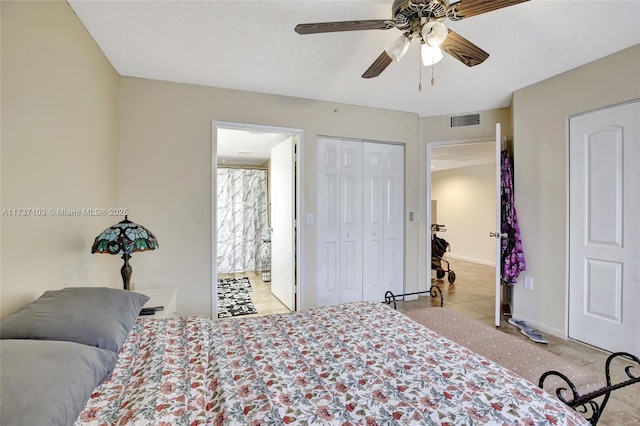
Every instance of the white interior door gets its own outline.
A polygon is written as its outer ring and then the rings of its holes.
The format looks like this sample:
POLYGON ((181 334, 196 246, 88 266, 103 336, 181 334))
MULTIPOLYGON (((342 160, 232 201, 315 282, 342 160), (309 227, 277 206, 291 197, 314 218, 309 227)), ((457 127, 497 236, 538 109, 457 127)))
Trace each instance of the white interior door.
POLYGON ((495 300, 494 323, 496 327, 500 326, 501 318, 501 275, 502 271, 501 262, 502 231, 501 212, 502 209, 501 196, 502 164, 501 159, 501 143, 502 139, 500 123, 496 123, 495 161, 496 167, 496 230, 495 237, 496 243, 495 262, 496 266, 495 279, 495 300))
POLYGON ((291 310, 295 310, 295 231, 295 191, 294 160, 295 156, 293 136, 271 149, 271 223, 272 227, 271 244, 271 291, 279 300, 291 310))
POLYGON ((404 166, 404 147, 400 145, 373 143, 364 143, 363 180, 363 300, 378 301, 383 300, 386 291, 392 291, 395 295, 404 293, 404 275, 403 271, 404 236, 403 219, 404 215, 403 198, 404 166))
POLYGON ((640 191, 640 174, 637 169, 640 162, 640 102, 635 102, 570 118, 569 169, 570 212, 569 217, 569 337, 576 339, 609 351, 625 351, 640 354, 640 289, 640 191))

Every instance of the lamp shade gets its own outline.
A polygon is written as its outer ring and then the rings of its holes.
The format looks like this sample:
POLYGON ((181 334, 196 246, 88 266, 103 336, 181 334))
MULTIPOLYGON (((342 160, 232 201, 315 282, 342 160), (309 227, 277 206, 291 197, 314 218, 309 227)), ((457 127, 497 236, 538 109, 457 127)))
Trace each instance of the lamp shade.
POLYGON ((403 35, 393 41, 385 50, 385 51, 389 56, 391 58, 397 62, 405 55, 409 47, 411 40, 407 36, 403 35))
POLYGON ((421 47, 421 52, 422 62, 424 66, 429 66, 433 65, 443 59, 443 55, 440 47, 436 46, 431 46, 427 43, 423 43, 421 47))
POLYGON ((448 29, 443 23, 436 21, 427 22, 422 28, 421 31, 422 40, 426 43, 432 46, 440 46, 444 42, 447 37, 448 33, 448 29))
POLYGON ((104 230, 95 240, 91 250, 92 253, 106 253, 116 255, 130 254, 134 252, 153 250, 159 247, 156 237, 147 229, 140 225, 129 221, 126 215, 124 220, 104 230))

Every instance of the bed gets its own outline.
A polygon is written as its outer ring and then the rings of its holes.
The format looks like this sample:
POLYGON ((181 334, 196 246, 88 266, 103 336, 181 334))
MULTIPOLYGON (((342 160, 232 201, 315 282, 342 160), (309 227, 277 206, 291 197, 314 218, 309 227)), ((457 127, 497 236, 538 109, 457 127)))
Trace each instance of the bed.
MULTIPOLYGON (((86 395, 85 404, 76 411, 75 425, 221 425, 334 424, 338 425, 385 424, 465 425, 470 424, 582 425, 587 423, 579 414, 528 381, 424 327, 382 303, 362 302, 313 309, 298 313, 218 321, 195 317, 134 320, 126 338, 118 348, 117 359, 111 371, 98 381, 86 395)), ((6 402, 3 382, 3 425, 6 402)))

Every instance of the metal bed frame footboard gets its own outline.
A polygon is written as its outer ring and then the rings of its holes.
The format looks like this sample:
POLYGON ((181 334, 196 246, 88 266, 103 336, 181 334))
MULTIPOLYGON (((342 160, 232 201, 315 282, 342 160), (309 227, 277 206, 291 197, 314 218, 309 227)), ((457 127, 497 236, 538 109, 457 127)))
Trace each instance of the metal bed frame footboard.
POLYGON ((543 389, 543 384, 546 378, 550 376, 556 376, 562 379, 569 386, 570 392, 570 398, 565 398, 568 389, 564 387, 558 387, 556 390, 556 395, 558 399, 578 412, 586 418, 591 424, 595 426, 600 418, 605 408, 612 391, 640 382, 640 376, 633 374, 631 370, 635 367, 640 366, 640 360, 637 356, 624 352, 617 352, 611 354, 607 359, 605 364, 606 386, 602 388, 584 395, 580 396, 574 384, 566 375, 556 371, 550 371, 543 373, 539 380, 538 386, 543 389), (628 379, 612 385, 610 372, 612 360, 619 357, 624 358, 637 364, 628 366, 624 368, 625 373, 628 379), (596 399, 605 396, 600 403, 596 399))
POLYGON ((393 303, 393 307, 397 310, 397 306, 396 302, 399 301, 404 301, 404 297, 407 296, 426 294, 430 295, 434 298, 440 295, 440 307, 443 307, 443 296, 442 292, 440 288, 432 285, 429 290, 417 292, 400 294, 401 295, 396 295, 390 291, 385 292, 384 301, 387 305, 393 303), (397 298, 401 298, 400 300, 397 298))
MULTIPOLYGON (((554 370, 543 373, 538 382, 538 387, 542 389, 545 379, 550 376, 556 376, 563 380, 569 387, 557 387, 555 392, 558 399, 579 413, 589 421, 591 425, 595 426, 599 420, 606 406, 612 392, 614 391, 640 382, 640 375, 634 375, 631 370, 635 367, 640 367, 640 358, 629 353, 623 352, 612 353, 606 360, 605 367, 606 386, 595 391, 580 396, 575 385, 566 375, 554 370), (611 362, 617 358, 623 358, 638 365, 629 365, 623 369, 628 379, 615 384, 611 384, 611 362), (596 400, 601 397, 605 397, 600 401, 596 400), (569 398, 564 396, 570 394, 569 398)), ((396 303, 399 299, 403 301, 405 296, 428 294, 434 297, 440 296, 440 306, 443 307, 443 295, 441 289, 436 286, 433 286, 427 291, 408 293, 397 295, 390 291, 385 292, 384 302, 387 304, 393 303, 394 309, 398 309, 396 303)))

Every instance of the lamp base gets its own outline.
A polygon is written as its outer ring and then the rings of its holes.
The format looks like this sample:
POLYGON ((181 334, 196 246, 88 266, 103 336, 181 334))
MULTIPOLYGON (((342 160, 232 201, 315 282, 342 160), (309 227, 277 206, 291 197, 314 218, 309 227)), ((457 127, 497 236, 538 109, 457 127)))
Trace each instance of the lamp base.
POLYGON ((132 273, 132 268, 129 263, 130 254, 126 253, 122 255, 122 259, 124 260, 124 263, 121 269, 121 275, 123 279, 123 282, 124 290, 130 290, 130 281, 132 273))

